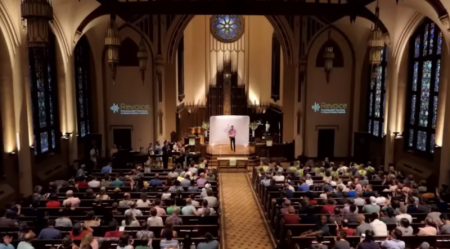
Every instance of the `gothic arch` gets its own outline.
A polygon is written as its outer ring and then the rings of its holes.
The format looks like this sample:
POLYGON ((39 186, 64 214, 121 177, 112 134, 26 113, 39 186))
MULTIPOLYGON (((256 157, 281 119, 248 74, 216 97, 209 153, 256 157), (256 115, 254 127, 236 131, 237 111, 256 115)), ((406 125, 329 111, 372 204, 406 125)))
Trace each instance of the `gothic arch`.
MULTIPOLYGON (((328 25, 330 26, 326 26, 316 33, 310 40, 307 46, 306 52, 307 61, 309 60, 309 56, 312 56, 314 60, 314 66, 315 64, 316 54, 311 54, 311 49, 315 44, 316 40, 325 32, 330 29, 334 32, 336 32, 345 40, 346 44, 349 48, 351 53, 351 87, 350 92, 351 92, 350 96, 354 96, 355 90, 356 81, 355 77, 356 67, 356 57, 354 48, 350 40, 347 35, 338 28, 332 25, 328 25)), ((348 151, 351 153, 353 146, 353 122, 352 122, 354 115, 354 104, 355 98, 351 97, 351 100, 349 104, 349 128, 348 141, 350 141, 348 144, 348 151)), ((304 117, 302 126, 306 126, 306 120, 307 118, 305 113, 305 119, 304 117)), ((303 149, 306 145, 306 138, 303 141, 303 149)), ((308 84, 307 82, 306 88, 308 84)), ((344 61, 345 64, 345 58, 344 61)))
POLYGON ((307 47, 306 52, 307 50, 307 57, 310 56, 310 52, 312 47, 319 36, 329 29, 331 29, 334 31, 335 31, 341 35, 345 40, 351 51, 351 61, 353 66, 356 66, 354 65, 356 61, 355 52, 354 48, 350 40, 347 35, 338 28, 332 25, 328 26, 326 26, 316 33, 312 38, 308 44, 307 47))
POLYGON ((135 26, 129 23, 126 23, 124 24, 118 28, 119 32, 124 29, 126 28, 130 28, 141 36, 141 39, 143 36, 145 43, 146 43, 149 54, 149 57, 154 58, 152 57, 156 56, 154 45, 153 43, 149 41, 147 35, 143 34, 140 29, 139 29, 135 26))
POLYGON ((400 36, 392 49, 392 54, 395 59, 395 65, 399 68, 401 60, 405 53, 406 47, 409 41, 409 38, 413 35, 416 30, 422 23, 424 19, 428 18, 434 22, 442 30, 444 42, 447 49, 449 49, 448 41, 449 37, 448 32, 445 32, 446 28, 442 27, 442 23, 439 20, 437 21, 418 12, 416 12, 410 19, 406 26, 401 33, 400 36))
POLYGON ((344 67, 344 60, 342 51, 339 45, 332 39, 331 39, 327 41, 321 46, 321 47, 316 56, 316 67, 324 67, 325 63, 322 54, 326 47, 332 47, 334 52, 335 56, 333 63, 333 67, 344 67))
MULTIPOLYGON (((274 31, 280 39, 281 44, 283 49, 284 56, 286 63, 291 64, 295 62, 295 55, 296 55, 293 36, 292 31, 289 25, 284 17, 280 16, 265 16, 272 25, 274 29, 274 31)), ((166 39, 167 43, 166 52, 166 58, 167 62, 171 62, 175 61, 176 53, 177 48, 186 27, 195 15, 182 15, 175 19, 172 23, 168 30, 166 39)))

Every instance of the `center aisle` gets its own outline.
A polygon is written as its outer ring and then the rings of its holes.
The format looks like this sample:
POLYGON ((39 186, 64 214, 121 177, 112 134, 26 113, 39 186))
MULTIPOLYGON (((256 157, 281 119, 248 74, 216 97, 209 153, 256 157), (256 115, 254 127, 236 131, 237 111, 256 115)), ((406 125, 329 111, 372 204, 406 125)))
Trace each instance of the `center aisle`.
POLYGON ((252 189, 247 181, 245 173, 219 173, 220 187, 222 196, 220 197, 221 205, 224 209, 225 224, 221 227, 225 232, 226 249, 252 249, 256 248, 261 249, 273 249, 264 224, 264 221, 261 217, 258 210, 258 206, 252 194, 252 189))

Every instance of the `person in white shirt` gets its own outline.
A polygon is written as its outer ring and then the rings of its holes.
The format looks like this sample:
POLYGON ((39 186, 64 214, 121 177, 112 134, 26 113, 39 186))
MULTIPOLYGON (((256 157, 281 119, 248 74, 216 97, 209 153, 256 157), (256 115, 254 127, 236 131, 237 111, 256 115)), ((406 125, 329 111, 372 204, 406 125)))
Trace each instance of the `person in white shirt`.
POLYGON ((378 219, 378 215, 379 214, 375 213, 370 214, 372 222, 370 223, 370 227, 371 226, 375 236, 387 236, 388 234, 387 226, 386 223, 383 222, 378 219))
POLYGON ((142 193, 141 195, 141 199, 140 199, 136 201, 136 205, 138 208, 142 208, 149 207, 151 203, 150 200, 147 199, 147 195, 146 193, 142 193))
POLYGON ((66 193, 66 195, 67 199, 63 201, 63 206, 67 206, 68 203, 70 203, 71 207, 76 208, 74 207, 78 207, 80 203, 80 199, 78 197, 74 197, 73 195, 73 191, 72 190, 68 190, 66 193))
POLYGON ((285 180, 284 174, 283 176, 281 172, 277 172, 277 173, 274 177, 273 175, 273 179, 277 182, 281 182, 285 180))
POLYGON ((100 180, 99 182, 95 176, 91 181, 88 182, 88 186, 91 188, 96 188, 100 187, 100 180))
POLYGON ((125 211, 124 215, 129 215, 133 214, 135 218, 137 216, 141 216, 143 215, 141 210, 137 209, 136 208, 136 204, 137 203, 133 202, 130 204, 130 208, 125 211))
POLYGON ((306 177, 305 183, 309 185, 310 186, 314 184, 313 181, 313 180, 310 174, 307 174, 306 177))
POLYGON ((348 167, 341 164, 337 170, 338 172, 343 174, 347 172, 348 167))
POLYGON ((384 206, 386 203, 387 199, 383 196, 380 196, 376 197, 376 204, 379 205, 384 206))
POLYGON ((212 189, 207 189, 206 194, 207 192, 207 197, 205 197, 203 198, 204 202, 207 201, 208 205, 208 207, 216 207, 218 205, 218 201, 216 197, 212 195, 214 194, 213 193, 212 189))
POLYGON ((194 168, 194 165, 190 165, 189 170, 189 171, 192 177, 193 174, 197 174, 198 170, 195 166, 194 168))
POLYGON ((407 214, 407 207, 406 205, 402 205, 401 207, 400 205, 400 214, 396 215, 395 217, 398 224, 400 224, 400 222, 402 218, 406 218, 410 223, 411 225, 413 218, 412 220, 412 216, 409 214, 407 214))
POLYGON ((161 217, 157 216, 157 210, 155 208, 151 208, 150 213, 151 216, 147 219, 147 222, 148 226, 163 226, 163 221, 161 217))
POLYGON ((194 207, 200 207, 200 203, 197 201, 195 199, 196 194, 190 194, 190 196, 191 202, 194 207))

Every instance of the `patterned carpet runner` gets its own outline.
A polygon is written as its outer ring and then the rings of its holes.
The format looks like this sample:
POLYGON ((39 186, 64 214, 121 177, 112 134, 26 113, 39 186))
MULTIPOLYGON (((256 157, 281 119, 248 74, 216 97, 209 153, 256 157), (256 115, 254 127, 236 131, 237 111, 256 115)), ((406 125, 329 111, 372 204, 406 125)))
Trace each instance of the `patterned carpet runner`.
POLYGON ((253 197, 251 187, 247 181, 245 173, 223 173, 219 174, 220 179, 221 197, 220 196, 221 204, 224 208, 225 224, 221 227, 225 230, 226 249, 274 249, 272 247, 264 225, 264 221, 260 216, 257 204, 253 197))

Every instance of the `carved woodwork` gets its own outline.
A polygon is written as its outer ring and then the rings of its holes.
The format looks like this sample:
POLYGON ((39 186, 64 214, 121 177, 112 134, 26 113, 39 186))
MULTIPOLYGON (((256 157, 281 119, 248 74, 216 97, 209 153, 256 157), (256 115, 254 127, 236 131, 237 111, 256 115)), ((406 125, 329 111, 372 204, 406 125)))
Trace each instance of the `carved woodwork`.
POLYGON ((177 54, 177 73, 178 93, 178 99, 181 103, 183 101, 185 96, 184 91, 184 38, 182 37, 179 44, 177 54))
POLYGON ((280 86, 281 64, 281 45, 276 34, 274 33, 272 37, 272 53, 271 84, 271 99, 275 101, 276 103, 280 98, 280 86))
POLYGON ((231 78, 230 74, 225 74, 223 91, 224 95, 223 100, 223 114, 226 115, 231 115, 231 78))
POLYGON ((158 113, 158 125, 159 135, 162 135, 163 133, 163 117, 164 115, 162 110, 160 109, 158 113))

